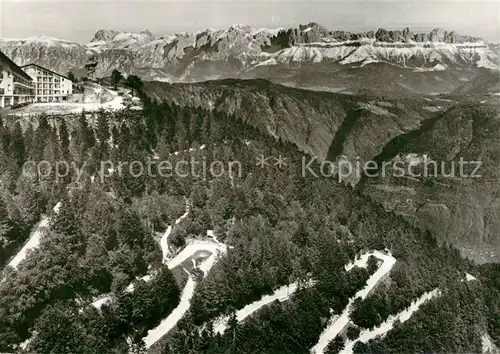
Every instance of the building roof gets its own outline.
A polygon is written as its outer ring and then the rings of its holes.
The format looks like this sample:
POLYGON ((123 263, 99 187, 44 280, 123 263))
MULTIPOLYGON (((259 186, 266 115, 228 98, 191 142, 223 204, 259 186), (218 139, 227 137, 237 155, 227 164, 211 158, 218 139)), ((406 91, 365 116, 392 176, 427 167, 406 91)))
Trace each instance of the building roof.
POLYGON ((25 68, 30 66, 34 66, 41 69, 45 70, 51 73, 67 79, 71 81, 73 81, 67 77, 68 76, 62 75, 47 68, 46 68, 34 63, 31 63, 26 65, 21 66, 21 68, 25 68))
POLYGON ((24 71, 7 56, 2 52, 0 50, 0 66, 5 65, 9 67, 11 71, 28 80, 33 81, 32 77, 30 76, 24 71))

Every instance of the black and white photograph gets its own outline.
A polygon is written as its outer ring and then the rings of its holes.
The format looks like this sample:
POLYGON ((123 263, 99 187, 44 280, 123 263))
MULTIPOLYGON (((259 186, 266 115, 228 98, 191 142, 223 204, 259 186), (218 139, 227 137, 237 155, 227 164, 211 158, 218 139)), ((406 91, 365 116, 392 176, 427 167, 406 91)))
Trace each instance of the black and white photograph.
POLYGON ((500 354, 500 1, 431 0, 413 1, 198 0, 0 0, 0 354, 500 354))

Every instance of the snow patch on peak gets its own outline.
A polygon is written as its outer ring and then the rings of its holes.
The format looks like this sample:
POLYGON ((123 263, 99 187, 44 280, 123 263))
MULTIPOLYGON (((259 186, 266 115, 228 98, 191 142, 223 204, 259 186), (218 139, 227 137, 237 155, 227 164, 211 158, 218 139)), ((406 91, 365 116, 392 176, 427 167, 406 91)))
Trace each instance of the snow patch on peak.
POLYGON ((275 59, 273 58, 269 58, 271 59, 268 59, 264 61, 257 64, 256 67, 261 66, 268 66, 277 65, 277 63, 275 59))
POLYGON ((71 47, 75 46, 79 47, 80 45, 76 43, 69 41, 43 35, 28 37, 23 39, 11 38, 1 38, 0 43, 3 43, 16 46, 16 47, 27 46, 41 46, 52 47, 56 46, 63 47, 71 47))
POLYGON ((435 72, 436 71, 444 71, 448 68, 444 65, 442 64, 438 64, 433 68, 435 72))
POLYGON ((147 45, 155 40, 155 37, 147 30, 138 33, 130 32, 121 32, 110 30, 99 30, 90 43, 86 44, 87 48, 95 50, 99 52, 105 49, 131 49, 147 45))
POLYGON ((311 61, 317 63, 325 60, 332 60, 336 61, 342 59, 351 53, 356 48, 352 47, 342 46, 327 47, 305 46, 293 46, 278 52, 275 56, 276 60, 281 63, 294 62, 302 62, 311 61))
POLYGON ((26 38, 25 41, 29 41, 48 42, 62 42, 71 43, 71 42, 53 37, 42 35, 36 35, 38 36, 34 36, 26 38))
POLYGON ((139 33, 140 34, 135 33, 131 33, 127 32, 128 33, 121 33, 117 35, 113 38, 113 41, 123 41, 134 40, 139 41, 144 40, 151 39, 152 36, 147 34, 139 33))
POLYGON ((412 71, 417 72, 422 72, 439 71, 444 71, 448 69, 446 65, 442 64, 436 64, 434 67, 430 68, 417 68, 414 70, 412 71))
POLYGON ((106 42, 112 40, 116 35, 120 33, 119 31, 106 29, 100 29, 95 33, 94 38, 90 41, 93 42, 99 42, 103 41, 106 42))

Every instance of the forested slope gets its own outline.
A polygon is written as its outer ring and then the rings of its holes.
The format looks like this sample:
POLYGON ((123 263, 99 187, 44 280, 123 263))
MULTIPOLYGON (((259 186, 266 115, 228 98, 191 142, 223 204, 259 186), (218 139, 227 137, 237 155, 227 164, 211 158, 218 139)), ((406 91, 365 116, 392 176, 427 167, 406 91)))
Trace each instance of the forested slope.
MULTIPOLYGON (((76 116, 41 117, 36 125, 24 127, 14 121, 3 122, 1 134, 2 180, 3 221, 7 225, 31 225, 23 221, 27 214, 32 226, 41 214, 59 201, 63 202, 41 244, 15 271, 4 269, 5 281, 0 284, 0 351, 15 351, 20 343, 32 337, 27 350, 39 353, 123 353, 130 347, 136 352, 145 351, 142 338, 176 307, 185 278, 162 265, 158 237, 184 210, 186 197, 193 207, 174 235, 175 248, 182 247, 185 240, 203 237, 210 229, 229 246, 227 256, 220 259, 206 278, 196 277, 196 289, 190 310, 173 331, 150 351, 169 353, 309 353, 332 314, 340 313, 370 275, 370 269, 357 268, 349 272, 343 267, 362 250, 389 250, 398 261, 388 278, 360 305, 354 324, 367 328, 410 305, 415 298, 438 287, 444 295, 426 304, 411 320, 391 331, 383 340, 355 347, 356 352, 413 352, 417 351, 480 352, 481 336, 487 332, 500 345, 498 265, 480 267, 460 257, 456 248, 436 242, 436 235, 418 229, 361 194, 331 179, 301 175, 302 155, 295 145, 262 132, 229 113, 176 105, 144 98, 144 112, 127 111, 76 116), (193 157, 208 163, 241 161, 241 175, 225 173, 162 176, 136 175, 131 169, 99 176, 100 160, 110 160, 116 168, 119 161, 190 161, 193 157), (314 286, 300 289, 288 302, 275 303, 238 325, 232 320, 223 336, 214 334, 212 322, 221 315, 232 315, 236 310, 279 287, 297 281, 304 283, 313 278, 314 286), (73 171, 59 181, 36 172, 20 175, 24 161, 50 161, 69 160, 85 167, 80 175, 73 171), (256 166, 259 156, 284 157, 287 166, 256 166), (98 310, 89 305, 96 296, 111 292, 115 300, 98 310), (134 292, 123 291, 130 282, 155 270, 158 274, 148 283, 137 281, 134 292), (479 278, 474 282, 463 282, 466 271, 479 278), (430 342, 425 325, 434 323, 430 342)), ((20 248, 29 233, 1 233, 5 261, 20 248)))

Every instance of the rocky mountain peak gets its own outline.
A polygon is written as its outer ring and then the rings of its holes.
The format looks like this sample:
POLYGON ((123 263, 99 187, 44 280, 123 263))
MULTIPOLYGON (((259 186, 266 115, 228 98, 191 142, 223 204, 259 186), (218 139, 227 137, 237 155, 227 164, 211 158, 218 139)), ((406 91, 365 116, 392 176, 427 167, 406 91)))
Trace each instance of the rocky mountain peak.
POLYGON ((84 45, 52 38, 38 37, 19 39, 0 39, 0 50, 18 63, 37 62, 59 72, 82 69, 90 56, 97 56, 101 64, 97 67, 97 76, 107 76, 115 67, 124 72, 137 74, 153 79, 167 77, 173 81, 201 80, 240 75, 249 70, 263 71, 265 66, 270 70, 293 63, 313 64, 323 62, 329 62, 341 65, 363 65, 383 62, 422 71, 435 71, 465 65, 476 65, 496 70, 500 67, 500 50, 493 46, 489 47, 480 39, 437 28, 423 33, 412 32, 410 28, 396 29, 381 28, 375 31, 355 32, 327 29, 314 21, 291 28, 268 29, 264 28, 256 29, 246 25, 233 25, 225 29, 211 29, 190 33, 181 33, 156 38, 150 31, 125 32, 107 29, 98 30, 91 42, 84 45), (433 43, 445 43, 449 46, 434 45, 433 43), (421 51, 421 47, 427 47, 429 51, 421 51))
POLYGON ((429 34, 429 38, 431 42, 445 42, 448 33, 446 30, 439 28, 435 28, 437 29, 433 29, 429 34))
POLYGON ((407 43, 413 41, 414 35, 408 27, 407 27, 402 30, 387 30, 382 28, 378 29, 375 33, 375 39, 380 42, 385 42, 389 43, 396 42, 403 42, 407 43))
POLYGON ((461 35, 454 31, 450 31, 450 32, 440 28, 436 28, 428 33, 421 33, 413 35, 413 40, 417 42, 440 42, 452 44, 463 43, 472 43, 481 42, 482 40, 481 38, 469 36, 461 35))
POLYGON ((141 30, 140 34, 148 37, 154 37, 152 33, 148 30, 147 29, 142 31, 141 30))
POLYGON ((402 30, 388 30, 381 28, 374 33, 372 32, 368 32, 364 35, 368 38, 374 38, 379 42, 393 43, 398 42, 408 43, 415 42, 438 42, 451 44, 464 43, 471 43, 480 42, 482 39, 474 37, 461 35, 453 31, 449 32, 441 28, 437 28, 427 33, 413 33, 408 27, 402 30))
POLYGON ((91 41, 91 43, 98 42, 109 42, 115 39, 118 35, 135 37, 139 38, 150 39, 154 38, 153 34, 148 30, 144 30, 138 33, 127 32, 123 32, 114 30, 104 29, 100 29, 95 33, 94 37, 91 41))
POLYGON ((228 32, 242 32, 247 33, 253 31, 253 29, 252 27, 248 25, 238 24, 234 24, 229 27, 228 32))
POLYGON ((329 33, 329 30, 323 26, 315 22, 311 22, 305 25, 299 25, 299 29, 302 31, 307 30, 311 30, 313 31, 322 33, 327 34, 329 33))

